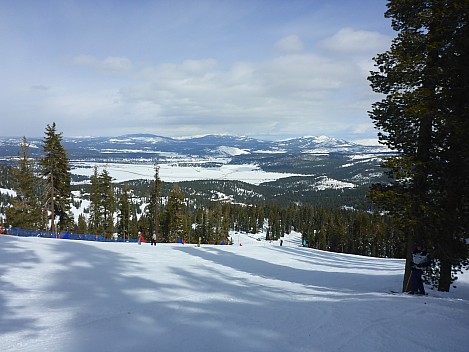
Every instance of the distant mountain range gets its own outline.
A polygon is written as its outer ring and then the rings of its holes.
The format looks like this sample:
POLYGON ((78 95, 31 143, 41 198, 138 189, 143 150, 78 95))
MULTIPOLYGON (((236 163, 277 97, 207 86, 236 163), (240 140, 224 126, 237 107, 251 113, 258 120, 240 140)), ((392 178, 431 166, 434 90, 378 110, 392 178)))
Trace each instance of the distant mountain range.
MULTIPOLYGON (((150 134, 130 134, 116 137, 63 137, 63 144, 66 149, 71 160, 108 160, 112 158, 140 158, 162 160, 167 159, 168 153, 199 158, 220 157, 232 157, 248 154, 296 154, 300 153, 313 154, 346 154, 387 153, 386 149, 382 147, 361 145, 339 139, 322 136, 318 137, 306 137, 275 141, 269 141, 246 137, 241 137, 225 135, 209 135, 198 137, 180 139, 166 137, 150 134)), ((5 159, 17 156, 21 138, 12 138, 0 137, 0 158, 5 159)), ((28 139, 31 156, 36 157, 42 154, 42 138, 32 138, 28 139)))

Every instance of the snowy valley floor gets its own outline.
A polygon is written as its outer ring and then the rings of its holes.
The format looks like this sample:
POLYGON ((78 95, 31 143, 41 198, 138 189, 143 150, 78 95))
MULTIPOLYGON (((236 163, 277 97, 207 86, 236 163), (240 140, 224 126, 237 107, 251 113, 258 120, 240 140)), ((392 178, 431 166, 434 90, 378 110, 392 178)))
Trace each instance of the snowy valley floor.
POLYGON ((331 253, 299 247, 287 239, 284 246, 244 237, 236 238, 234 246, 159 245, 118 243, 100 243, 38 238, 22 238, 0 235, 0 351, 98 352, 109 351, 198 351, 211 352, 234 351, 267 351, 271 352, 320 351, 374 352, 379 351, 469 351, 469 273, 462 275, 450 294, 427 290, 430 295, 423 297, 386 293, 400 290, 404 264, 402 260, 380 259, 331 253))

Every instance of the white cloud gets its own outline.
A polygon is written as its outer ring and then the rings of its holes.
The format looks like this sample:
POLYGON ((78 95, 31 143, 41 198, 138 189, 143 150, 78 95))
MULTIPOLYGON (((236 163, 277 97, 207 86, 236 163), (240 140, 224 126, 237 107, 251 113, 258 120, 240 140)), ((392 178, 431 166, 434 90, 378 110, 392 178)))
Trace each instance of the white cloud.
POLYGON ((90 55, 84 55, 84 54, 73 58, 72 60, 72 64, 77 65, 84 66, 88 66, 93 67, 98 65, 99 64, 99 60, 96 58, 90 55))
MULTIPOLYGON (((312 133, 330 134, 329 130, 338 124, 343 125, 334 129, 341 130, 354 128, 354 122, 350 117, 355 111, 343 111, 343 105, 335 105, 331 103, 336 95, 347 101, 350 94, 347 90, 355 92, 356 81, 361 79, 364 87, 367 83, 356 63, 352 61, 335 61, 310 53, 279 56, 265 62, 237 62, 224 69, 215 59, 197 60, 186 60, 178 64, 166 64, 142 69, 138 74, 138 82, 119 90, 119 99, 126 108, 126 115, 134 117, 136 123, 140 117, 146 128, 150 119, 156 125, 174 129, 179 128, 187 133, 215 133, 226 132, 240 134, 247 134, 246 127, 249 123, 249 130, 260 129, 267 133, 288 133, 301 134, 308 130, 312 133)), ((366 111, 368 103, 357 99, 355 104, 365 103, 361 110, 366 111)))
POLYGON ((356 30, 352 28, 347 27, 341 29, 331 37, 324 40, 321 44, 327 50, 341 54, 356 54, 373 55, 376 53, 382 52, 388 49, 391 41, 390 37, 377 32, 360 30, 356 30))
POLYGON ((127 71, 132 69, 132 65, 131 61, 127 58, 123 57, 108 57, 101 61, 101 68, 108 70, 117 71, 127 71))
POLYGON ((72 64, 80 66, 85 66, 100 70, 113 71, 117 72, 120 71, 130 71, 133 67, 131 60, 125 57, 117 57, 113 56, 107 57, 102 60, 90 55, 80 55, 72 59, 72 64))
POLYGON ((217 69, 218 64, 216 60, 212 59, 199 60, 195 60, 191 59, 193 60, 186 60, 179 66, 182 70, 191 74, 204 74, 208 72, 210 72, 216 69, 217 69))
POLYGON ((303 50, 304 49, 304 45, 300 38, 298 36, 294 35, 290 35, 281 39, 277 42, 275 43, 274 48, 279 51, 284 52, 299 52, 303 50))

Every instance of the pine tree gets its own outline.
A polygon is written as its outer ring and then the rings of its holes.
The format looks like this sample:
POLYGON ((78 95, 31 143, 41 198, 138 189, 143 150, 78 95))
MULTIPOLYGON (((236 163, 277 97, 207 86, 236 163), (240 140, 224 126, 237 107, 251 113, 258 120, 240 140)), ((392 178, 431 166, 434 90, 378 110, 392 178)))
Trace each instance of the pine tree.
POLYGON ((221 233, 220 240, 221 241, 225 241, 223 242, 228 243, 229 233, 230 225, 229 208, 227 207, 225 207, 223 211, 223 215, 221 224, 221 228, 220 235, 221 233))
POLYGON ((211 208, 209 208, 208 214, 209 222, 209 232, 211 236, 209 241, 210 243, 219 244, 223 242, 227 243, 228 233, 229 232, 228 225, 228 215, 226 211, 224 212, 222 204, 218 202, 211 208))
POLYGON ((388 175, 394 180, 390 185, 375 185, 370 193, 376 204, 389 211, 400 220, 403 229, 407 234, 407 262, 403 285, 404 291, 410 274, 411 251, 416 239, 425 240, 437 248, 435 255, 441 260, 441 278, 438 290, 449 291, 451 279, 451 267, 457 265, 468 256, 463 240, 467 234, 468 184, 467 177, 469 158, 467 135, 469 131, 468 104, 468 22, 469 2, 465 0, 458 1, 438 0, 431 1, 393 0, 388 2, 388 10, 384 16, 392 19, 392 26, 398 33, 391 46, 390 50, 377 56, 375 60, 378 71, 372 72, 369 78, 373 91, 387 95, 383 100, 374 104, 370 115, 379 131, 380 141, 398 153, 383 164, 388 170, 388 175))
POLYGON ((163 239, 168 242, 176 243, 179 237, 184 238, 185 220, 185 207, 184 196, 181 191, 178 184, 175 183, 168 197, 168 201, 164 211, 163 222, 163 239))
POLYGON ((155 233, 158 241, 159 235, 159 213, 161 192, 162 186, 162 182, 159 176, 159 166, 155 164, 155 174, 150 196, 149 203, 147 207, 147 213, 150 219, 150 232, 155 233))
POLYGON ((131 213, 131 206, 129 198, 129 188, 127 184, 124 184, 123 188, 122 188, 119 200, 118 209, 118 223, 117 228, 118 232, 124 236, 127 234, 131 227, 130 225, 131 213))
POLYGON ((109 235, 113 233, 114 225, 115 199, 113 187, 112 183, 112 179, 107 170, 105 169, 99 174, 95 166, 93 175, 91 176, 90 199, 90 211, 89 226, 91 230, 97 234, 109 235))
POLYGON ((100 201, 101 197, 100 192, 99 178, 97 166, 95 166, 93 173, 90 178, 90 197, 89 218, 88 229, 93 233, 98 234, 102 233, 103 230, 101 226, 101 220, 100 201))
POLYGON ((16 196, 12 203, 12 207, 6 209, 6 215, 9 223, 14 227, 20 227, 30 229, 37 229, 41 227, 41 214, 40 205, 38 197, 38 185, 40 181, 35 175, 34 168, 34 162, 29 156, 29 144, 24 136, 20 146, 20 151, 17 168, 12 168, 13 176, 16 181, 16 196))
POLYGON ((115 199, 113 186, 112 183, 112 178, 109 173, 105 168, 100 175, 99 180, 101 200, 100 202, 102 215, 103 229, 105 234, 110 236, 113 233, 114 227, 115 199))
POLYGON ((55 219, 57 215, 59 218, 58 227, 65 230, 70 224, 71 220, 70 208, 71 200, 71 175, 68 156, 66 151, 62 144, 62 133, 57 133, 55 122, 51 125, 47 125, 45 132, 46 136, 43 141, 44 156, 39 161, 42 168, 42 173, 47 181, 47 202, 51 220, 50 225, 51 232, 56 232, 55 219))
POLYGON ((195 232, 194 230, 195 241, 199 241, 198 240, 200 237, 204 243, 206 242, 207 226, 207 221, 206 210, 201 207, 200 206, 197 210, 195 217, 195 232))
POLYGON ((85 216, 83 214, 79 214, 78 219, 77 227, 76 232, 79 234, 84 234, 88 233, 87 224, 85 216))

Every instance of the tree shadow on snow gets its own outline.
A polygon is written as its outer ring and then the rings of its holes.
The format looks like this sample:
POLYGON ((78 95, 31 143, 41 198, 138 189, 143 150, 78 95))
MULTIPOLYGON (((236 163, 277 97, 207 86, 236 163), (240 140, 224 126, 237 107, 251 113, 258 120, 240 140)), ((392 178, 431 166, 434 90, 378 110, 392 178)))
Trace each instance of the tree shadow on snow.
MULTIPOLYGON (((366 282, 371 276, 354 273, 314 272, 235 254, 215 247, 170 246, 153 248, 142 246, 137 254, 126 250, 131 244, 119 251, 101 249, 99 244, 91 245, 77 241, 53 240, 46 243, 52 255, 47 260, 55 269, 49 275, 42 305, 45 315, 52 314, 50 322, 54 326, 43 326, 36 320, 17 319, 16 308, 8 306, 7 292, 18 292, 18 288, 8 288, 7 283, 1 281, 0 302, 0 327, 13 326, 28 333, 32 339, 23 351, 41 350, 41 341, 46 335, 54 342, 45 342, 44 348, 53 346, 53 351, 79 352, 84 351, 234 351, 264 351, 311 350, 312 342, 304 337, 312 331, 329 327, 321 323, 340 324, 341 317, 330 319, 331 309, 338 311, 347 306, 347 300, 357 299, 357 293, 366 293, 366 282), (167 261, 160 270, 156 261, 145 264, 142 260, 144 254, 153 260, 164 254, 167 261), (344 287, 343 283, 352 280, 357 283, 357 287, 344 287), (315 305, 315 300, 332 296, 338 296, 315 305), (298 322, 306 322, 308 326, 298 326, 298 322)), ((15 241, 10 241, 0 248, 0 269, 7 270, 9 266, 22 266, 26 268, 40 264, 41 259, 23 248, 15 248, 15 241)), ((383 300, 388 298, 365 295, 362 304, 367 303, 370 299, 383 300)), ((313 340, 320 347, 322 343, 320 336, 313 340)), ((372 280, 387 280, 379 275, 372 280)), ((303 260, 309 260, 305 252, 303 260)))
MULTIPOLYGON (((0 326, 0 335, 19 330, 29 331, 29 336, 36 335, 35 328, 36 319, 27 317, 21 312, 21 307, 17 309, 10 304, 10 298, 19 292, 23 292, 27 293, 28 288, 21 288, 10 280, 6 281, 5 277, 10 274, 11 269, 27 270, 33 266, 40 265, 40 259, 31 251, 25 251, 22 247, 17 244, 17 238, 4 235, 0 235, 0 326)), ((16 278, 21 281, 21 276, 16 278)), ((26 300, 25 305, 29 304, 26 300)))
MULTIPOLYGON (((318 258, 318 253, 307 252, 300 249, 282 249, 278 247, 262 247, 267 250, 293 252, 296 257, 300 252, 304 256, 303 260, 310 264, 325 265, 327 270, 322 271, 301 269, 253 258, 240 255, 211 246, 213 247, 205 247, 201 250, 195 250, 190 247, 181 247, 177 249, 200 257, 205 260, 262 278, 299 284, 311 288, 324 290, 343 295, 373 292, 373 287, 382 287, 383 290, 402 278, 399 263, 392 267, 397 271, 395 275, 389 275, 389 267, 380 269, 379 264, 373 265, 367 264, 368 260, 364 261, 358 258, 342 256, 336 261, 329 259, 327 255, 318 258), (373 275, 358 272, 364 269, 373 270, 373 275), (370 277, 372 277, 372 285, 370 289, 370 277), (348 272, 344 269, 348 268, 353 268, 348 272), (383 274, 379 276, 381 270, 383 274)), ((372 260, 377 258, 369 258, 372 260)))

